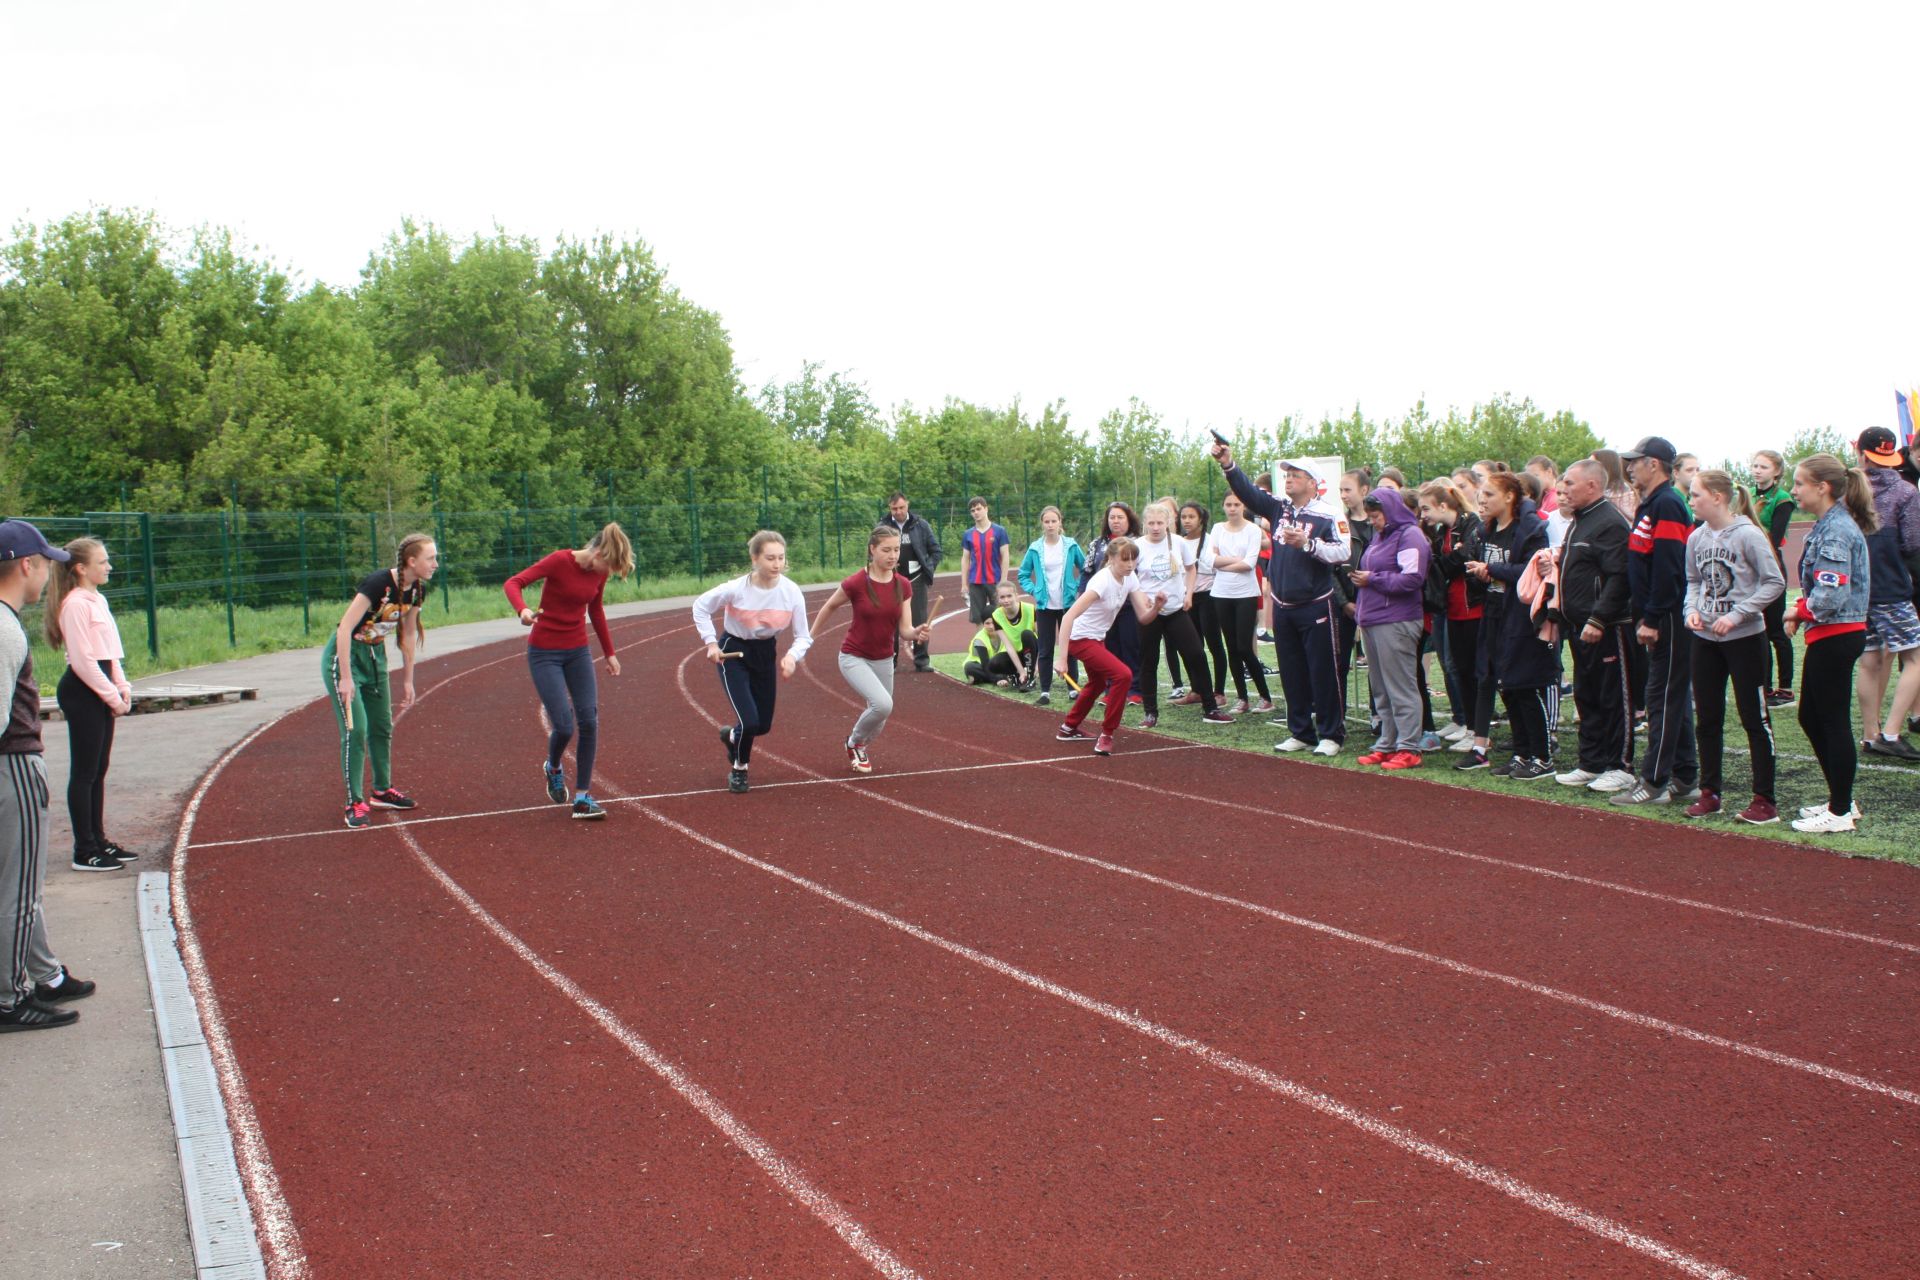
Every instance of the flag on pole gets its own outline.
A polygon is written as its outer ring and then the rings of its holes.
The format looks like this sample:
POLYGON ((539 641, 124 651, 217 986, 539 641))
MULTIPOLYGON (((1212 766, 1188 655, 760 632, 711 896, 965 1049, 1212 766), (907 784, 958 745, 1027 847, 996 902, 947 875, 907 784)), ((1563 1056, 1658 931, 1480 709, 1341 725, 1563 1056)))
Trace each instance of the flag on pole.
POLYGON ((1896 392, 1897 430, 1900 445, 1903 450, 1910 447, 1914 441, 1914 427, 1912 411, 1915 400, 1920 400, 1920 391, 1915 391, 1911 398, 1907 395, 1896 392))

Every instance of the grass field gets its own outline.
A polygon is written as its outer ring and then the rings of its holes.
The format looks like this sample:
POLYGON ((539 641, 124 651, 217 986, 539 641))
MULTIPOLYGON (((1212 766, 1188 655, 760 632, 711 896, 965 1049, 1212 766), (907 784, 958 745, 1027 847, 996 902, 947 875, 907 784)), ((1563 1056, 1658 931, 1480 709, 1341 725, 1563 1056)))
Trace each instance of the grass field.
MULTIPOLYGON (((116 619, 127 656, 123 664, 131 680, 286 649, 322 646, 338 622, 347 601, 315 600, 306 616, 298 604, 264 609, 235 608, 232 642, 229 638, 227 611, 223 605, 158 609, 158 628, 162 641, 158 660, 148 654, 146 615, 139 609, 116 608, 116 619)), ((431 654, 433 627, 512 616, 510 607, 500 587, 471 586, 433 592, 424 612, 431 654)), ((696 594, 720 580, 719 575, 702 581, 685 575, 638 581, 610 582, 605 598, 609 605, 696 594)), ((45 643, 40 609, 29 609, 22 618, 34 642, 34 669, 42 692, 51 695, 65 667, 65 656, 45 643)), ((796 583, 838 582, 845 572, 839 569, 802 568, 792 574, 796 583)))
MULTIPOLYGON (((1863 754, 1855 794, 1865 816, 1851 835, 1807 836, 1793 830, 1788 822, 1801 805, 1825 801, 1827 791, 1793 707, 1773 713, 1781 822, 1762 827, 1739 823, 1731 818, 1748 800, 1750 783, 1744 735, 1729 704, 1724 797, 1732 807, 1709 819, 1687 819, 1680 806, 1646 807, 1633 811, 1654 821, 1692 824, 1805 845, 1826 852, 1920 864, 1920 764, 1906 765, 1863 754)), ((1272 715, 1242 715, 1232 727, 1201 724, 1199 706, 1170 706, 1163 663, 1160 722, 1154 730, 1138 730, 1141 708, 1129 707, 1124 724, 1128 730, 1160 734, 1271 756, 1273 744, 1289 736, 1284 728, 1271 724, 1272 715)), ((1581 787, 1561 787, 1550 777, 1529 783, 1512 783, 1485 770, 1458 772, 1452 767, 1462 756, 1443 750, 1426 756, 1424 766, 1408 775, 1448 785, 1519 794, 1576 808, 1610 808, 1605 797, 1581 787)), ((1364 770, 1355 760, 1369 747, 1366 671, 1353 671, 1347 746, 1341 755, 1326 759, 1303 752, 1290 758, 1319 767, 1364 770)), ((1559 740, 1561 768, 1569 768, 1575 728, 1571 699, 1563 701, 1559 740)), ((1052 727, 1045 714, 1057 720, 1072 696, 1056 679, 1051 711, 1034 713, 1036 732, 1052 727)), ((962 654, 935 655, 934 664, 943 673, 964 681, 962 654)), ((1493 760, 1497 763, 1510 755, 1504 728, 1495 728, 1493 760)), ((981 693, 1031 703, 1035 696, 983 687, 981 693)), ((1436 719, 1445 723, 1445 694, 1436 690, 1436 719)), ((1280 694, 1278 677, 1268 677, 1277 702, 1280 694)), ((1262 652, 1272 666, 1272 648, 1263 644, 1262 652)), ((1436 661, 1434 683, 1440 680, 1436 661)))

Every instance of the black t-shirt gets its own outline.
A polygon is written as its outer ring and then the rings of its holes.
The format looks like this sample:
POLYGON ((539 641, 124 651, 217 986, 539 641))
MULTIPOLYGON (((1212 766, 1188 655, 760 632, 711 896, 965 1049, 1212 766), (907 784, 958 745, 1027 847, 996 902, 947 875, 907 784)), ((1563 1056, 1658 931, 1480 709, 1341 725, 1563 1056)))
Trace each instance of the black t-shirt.
POLYGON ((354 641, 369 644, 382 644, 388 635, 398 628, 407 612, 419 610, 427 595, 427 585, 423 580, 403 591, 398 585, 398 570, 381 570, 363 580, 356 592, 372 601, 372 605, 353 634, 354 641))

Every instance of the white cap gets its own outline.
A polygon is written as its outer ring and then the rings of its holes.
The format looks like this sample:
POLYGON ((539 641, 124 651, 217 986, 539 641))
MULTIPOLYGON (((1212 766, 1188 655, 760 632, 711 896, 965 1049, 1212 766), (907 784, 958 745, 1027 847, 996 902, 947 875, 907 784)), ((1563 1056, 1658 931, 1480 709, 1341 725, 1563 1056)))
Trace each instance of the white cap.
POLYGON ((1325 478, 1315 463, 1306 459, 1290 459, 1281 461, 1282 468, 1300 471, 1308 475, 1318 484, 1325 484, 1325 478))

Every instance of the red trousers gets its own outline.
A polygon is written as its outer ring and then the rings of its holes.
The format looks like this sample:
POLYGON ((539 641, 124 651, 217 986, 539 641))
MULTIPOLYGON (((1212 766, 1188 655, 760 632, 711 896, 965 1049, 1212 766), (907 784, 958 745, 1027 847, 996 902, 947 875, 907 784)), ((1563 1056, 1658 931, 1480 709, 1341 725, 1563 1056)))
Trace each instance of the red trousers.
POLYGON ((1110 735, 1116 733, 1124 715, 1132 674, 1131 669, 1097 640, 1076 639, 1069 642, 1068 654, 1083 665, 1086 675, 1082 688, 1066 718, 1066 725, 1077 728, 1087 718, 1095 701, 1111 686, 1113 693, 1107 700, 1102 723, 1103 732, 1110 735))

